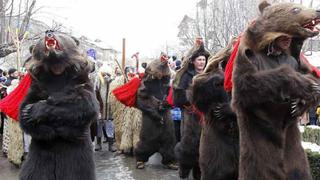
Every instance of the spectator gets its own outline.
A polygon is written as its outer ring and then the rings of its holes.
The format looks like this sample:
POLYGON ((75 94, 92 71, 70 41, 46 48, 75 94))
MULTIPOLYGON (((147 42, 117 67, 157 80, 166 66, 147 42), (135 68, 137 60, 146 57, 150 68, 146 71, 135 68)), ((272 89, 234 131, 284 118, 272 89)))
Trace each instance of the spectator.
POLYGON ((4 84, 7 86, 10 86, 12 82, 12 80, 17 79, 18 79, 19 74, 17 70, 18 69, 12 68, 11 67, 8 71, 8 73, 9 77, 7 79, 4 84))
POLYGON ((7 78, 3 75, 3 71, 4 70, 0 69, 0 83, 4 83, 5 82, 7 78))
POLYGON ((312 107, 309 112, 309 119, 310 125, 317 125, 317 118, 316 107, 312 107))
POLYGON ((179 70, 181 67, 181 60, 176 60, 175 63, 175 71, 179 70))

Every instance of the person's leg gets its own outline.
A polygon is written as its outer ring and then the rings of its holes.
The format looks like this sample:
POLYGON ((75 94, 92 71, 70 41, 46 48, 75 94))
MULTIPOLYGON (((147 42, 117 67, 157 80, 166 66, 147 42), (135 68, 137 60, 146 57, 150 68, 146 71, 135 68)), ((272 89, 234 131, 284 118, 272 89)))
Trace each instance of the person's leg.
POLYGON ((180 142, 181 138, 181 132, 180 128, 181 124, 181 121, 173 121, 174 123, 174 128, 175 132, 176 142, 180 142))
POLYGON ((92 123, 90 127, 90 133, 91 141, 94 142, 97 132, 97 122, 96 121, 92 122, 92 123))
POLYGON ((103 135, 102 130, 103 124, 103 120, 99 119, 96 124, 97 124, 97 135, 96 133, 97 140, 96 144, 95 151, 101 151, 102 149, 102 133, 103 135))
POLYGON ((181 126, 183 133, 181 137, 181 142, 176 145, 175 150, 176 157, 179 163, 179 174, 181 178, 185 178, 189 176, 189 173, 192 168, 196 166, 199 166, 198 161, 199 155, 200 133, 201 135, 201 126, 195 114, 191 113, 185 111, 184 113, 183 126, 181 126))
POLYGON ((105 130, 104 132, 105 134, 106 140, 108 143, 108 149, 110 152, 114 152, 118 150, 117 149, 115 145, 115 137, 113 121, 111 120, 105 120, 103 126, 105 130))
POLYGON ((317 118, 315 117, 311 117, 310 120, 310 124, 313 125, 317 125, 317 118))
POLYGON ((201 173, 199 165, 195 165, 197 166, 194 166, 192 170, 193 178, 195 180, 200 180, 201 178, 201 173))
POLYGON ((161 127, 162 132, 161 139, 161 145, 159 151, 159 152, 162 156, 162 164, 165 165, 166 168, 176 170, 178 169, 178 167, 175 163, 174 148, 176 143, 175 138, 175 132, 173 122, 170 120, 172 119, 166 119, 163 127, 161 127))
POLYGON ((291 124, 286 130, 286 134, 284 154, 284 167, 288 180, 298 179, 305 180, 310 180, 312 179, 312 175, 311 175, 309 163, 303 148, 301 144, 301 137, 299 129, 296 123, 291 124))
POLYGON ((106 123, 104 123, 103 127, 102 127, 104 139, 103 142, 104 143, 108 142, 108 137, 106 131, 106 123))
POLYGON ((137 146, 134 150, 134 154, 136 158, 137 164, 137 168, 139 169, 143 169, 144 167, 144 163, 148 161, 149 157, 159 150, 160 139, 160 134, 161 130, 159 127, 159 122, 154 121, 152 118, 145 114, 143 114, 142 121, 142 126, 140 134, 139 141, 137 144, 137 146))
POLYGON ((2 113, 0 113, 1 118, 0 116, 1 123, 0 132, 1 136, 3 134, 4 120, 4 114, 2 113))
POLYGON ((115 145, 115 139, 116 138, 112 137, 113 138, 107 137, 108 145, 108 150, 111 152, 116 152, 117 150, 116 146, 115 145))

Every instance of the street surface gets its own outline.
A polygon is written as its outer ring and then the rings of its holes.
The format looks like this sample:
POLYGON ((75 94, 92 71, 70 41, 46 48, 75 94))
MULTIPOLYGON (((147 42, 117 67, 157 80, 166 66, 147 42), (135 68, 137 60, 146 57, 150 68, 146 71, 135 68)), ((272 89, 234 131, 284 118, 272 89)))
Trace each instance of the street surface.
MULTIPOLYGON (((135 169, 135 159, 129 156, 121 155, 107 151, 107 147, 104 147, 102 152, 95 152, 96 172, 97 180, 176 180, 180 179, 178 176, 178 171, 172 170, 164 169, 160 162, 161 162, 161 158, 160 154, 156 154, 151 157, 146 165, 146 168, 142 170, 135 169)), ((18 180, 19 168, 9 163, 7 159, 0 155, 0 180, 18 180)))

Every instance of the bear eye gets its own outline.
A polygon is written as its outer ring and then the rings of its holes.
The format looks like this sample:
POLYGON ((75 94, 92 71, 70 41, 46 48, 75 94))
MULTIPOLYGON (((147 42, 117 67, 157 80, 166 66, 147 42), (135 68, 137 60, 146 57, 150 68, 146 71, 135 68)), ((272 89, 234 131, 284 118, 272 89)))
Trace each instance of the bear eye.
POLYGON ((291 8, 291 12, 294 14, 296 14, 300 13, 301 9, 301 8, 296 7, 292 9, 291 8))

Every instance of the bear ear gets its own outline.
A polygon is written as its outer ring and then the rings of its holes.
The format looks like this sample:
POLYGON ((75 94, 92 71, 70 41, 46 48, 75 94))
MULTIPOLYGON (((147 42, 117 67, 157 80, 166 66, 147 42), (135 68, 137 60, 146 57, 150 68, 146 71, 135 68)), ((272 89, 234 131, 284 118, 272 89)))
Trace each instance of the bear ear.
POLYGON ((76 37, 72 36, 71 37, 75 42, 78 47, 80 44, 80 42, 76 37))
POLYGON ((266 1, 267 0, 262 0, 264 1, 261 1, 259 5, 259 10, 261 14, 265 8, 271 5, 271 4, 266 1))
POLYGON ((30 54, 32 54, 33 50, 35 46, 34 44, 30 46, 29 49, 30 54))
POLYGON ((145 69, 146 69, 147 65, 147 63, 145 62, 140 65, 145 69))

